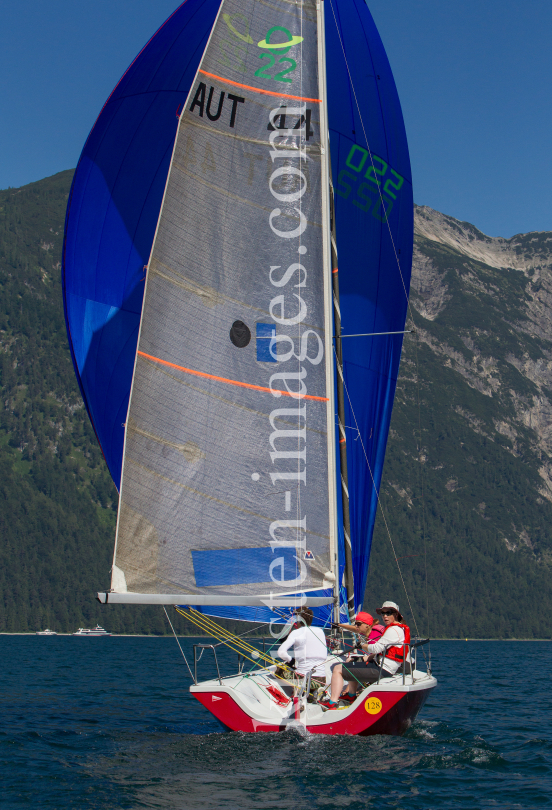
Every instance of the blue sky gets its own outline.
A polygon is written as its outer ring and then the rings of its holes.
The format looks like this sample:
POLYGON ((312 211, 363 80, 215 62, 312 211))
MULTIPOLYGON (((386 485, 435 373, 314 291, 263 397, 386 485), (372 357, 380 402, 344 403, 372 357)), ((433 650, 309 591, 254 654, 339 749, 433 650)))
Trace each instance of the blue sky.
MULTIPOLYGON (((552 88, 552 3, 548 0, 456 0, 370 0, 369 5, 388 52, 402 102, 411 152, 415 201, 471 222, 490 236, 507 236, 532 230, 552 230, 552 88)), ((19 186, 75 166, 85 139, 102 105, 133 57, 176 6, 178 0, 43 0, 2 0, 0 11, 0 188, 19 186)))

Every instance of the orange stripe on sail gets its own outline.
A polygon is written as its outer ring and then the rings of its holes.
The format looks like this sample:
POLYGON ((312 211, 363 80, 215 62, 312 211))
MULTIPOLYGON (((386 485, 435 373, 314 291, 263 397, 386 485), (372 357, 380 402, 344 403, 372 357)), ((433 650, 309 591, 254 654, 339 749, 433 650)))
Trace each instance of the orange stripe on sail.
POLYGON ((257 88, 236 82, 205 71, 200 69, 198 72, 212 78, 234 86, 249 90, 262 94, 278 97, 308 102, 321 103, 322 99, 310 98, 306 98, 293 95, 288 95, 272 91, 257 88))
POLYGON ((181 371, 192 375, 214 380, 236 386, 270 393, 272 394, 277 393, 299 399, 307 399, 326 402, 329 398, 320 397, 312 395, 295 395, 289 392, 251 384, 233 380, 210 374, 190 369, 161 359, 147 354, 141 351, 137 351, 138 355, 152 361, 181 371))

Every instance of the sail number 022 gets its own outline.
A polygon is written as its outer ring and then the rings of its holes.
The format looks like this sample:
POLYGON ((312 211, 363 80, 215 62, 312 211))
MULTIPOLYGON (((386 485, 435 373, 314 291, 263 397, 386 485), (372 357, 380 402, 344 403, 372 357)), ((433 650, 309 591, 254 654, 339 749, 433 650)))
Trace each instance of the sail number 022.
POLYGON ((339 171, 337 194, 345 199, 349 198, 354 187, 355 191, 352 203, 363 212, 367 212, 371 209, 372 215, 381 222, 386 221, 392 209, 393 204, 404 183, 404 178, 394 170, 389 167, 388 163, 373 153, 370 160, 370 152, 355 143, 351 149, 346 160, 346 168, 339 171), (378 196, 368 196, 372 193, 378 196))

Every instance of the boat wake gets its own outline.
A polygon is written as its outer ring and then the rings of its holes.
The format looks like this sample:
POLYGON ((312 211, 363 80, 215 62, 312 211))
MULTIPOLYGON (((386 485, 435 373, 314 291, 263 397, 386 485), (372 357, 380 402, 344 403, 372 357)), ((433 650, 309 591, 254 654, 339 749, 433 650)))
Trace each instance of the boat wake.
POLYGON ((113 756, 90 757, 85 770, 92 780, 109 778, 125 791, 133 806, 194 810, 213 808, 238 808, 247 810, 295 805, 331 810, 346 807, 350 810, 361 810, 373 804, 379 808, 398 810, 407 806, 413 810, 449 808, 451 794, 457 797, 456 807, 464 808, 500 806, 501 810, 520 806, 508 799, 509 785, 513 791, 517 779, 508 779, 509 763, 486 741, 464 729, 442 723, 415 722, 405 737, 333 737, 309 734, 301 723, 291 722, 285 734, 212 733, 204 736, 171 734, 135 735, 131 741, 126 735, 115 735, 113 756), (481 791, 484 784, 487 796, 481 801, 481 791))
POLYGON ((308 738, 312 738, 313 736, 308 730, 303 723, 297 720, 290 720, 286 725, 286 732, 295 734, 299 735, 302 739, 308 738))

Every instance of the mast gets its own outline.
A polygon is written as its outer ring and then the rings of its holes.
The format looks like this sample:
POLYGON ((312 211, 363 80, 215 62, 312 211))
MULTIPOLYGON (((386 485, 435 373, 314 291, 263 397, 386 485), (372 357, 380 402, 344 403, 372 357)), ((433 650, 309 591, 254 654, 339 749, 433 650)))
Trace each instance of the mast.
POLYGON ((329 399, 327 410, 327 433, 329 472, 328 481, 330 512, 330 544, 331 572, 334 578, 333 582, 335 603, 334 620, 339 623, 339 595, 340 591, 338 546, 336 473, 335 432, 334 371, 333 360, 332 289, 331 276, 333 248, 330 243, 330 232, 333 202, 330 185, 325 182, 326 177, 331 184, 331 170, 330 161, 326 74, 326 57, 324 15, 324 2, 317 3, 318 29, 318 49, 319 89, 322 102, 320 106, 320 143, 322 166, 322 222, 323 244, 323 266, 326 338, 325 343, 327 387, 329 399))
POLYGON ((350 510, 348 486, 347 449, 345 426, 345 413, 341 326, 341 319, 339 299, 338 258, 337 254, 334 191, 330 171, 329 178, 330 200, 331 244, 331 257, 335 338, 335 347, 337 372, 337 410, 339 433, 342 503, 345 559, 345 582, 349 620, 353 622, 355 614, 354 581, 350 521, 350 510))

